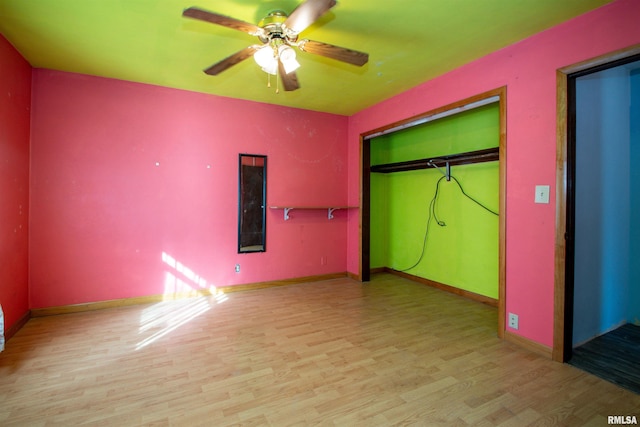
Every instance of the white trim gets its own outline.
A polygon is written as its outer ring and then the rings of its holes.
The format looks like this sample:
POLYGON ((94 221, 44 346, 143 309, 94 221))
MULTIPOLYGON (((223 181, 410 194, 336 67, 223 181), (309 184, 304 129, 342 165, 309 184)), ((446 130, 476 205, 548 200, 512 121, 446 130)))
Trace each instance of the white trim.
POLYGON ((438 113, 425 117, 387 129, 363 137, 365 141, 372 139, 376 137, 389 134, 401 130, 409 128, 433 121, 442 118, 447 117, 487 105, 501 101, 500 100, 500 95, 489 97, 458 107, 438 113))

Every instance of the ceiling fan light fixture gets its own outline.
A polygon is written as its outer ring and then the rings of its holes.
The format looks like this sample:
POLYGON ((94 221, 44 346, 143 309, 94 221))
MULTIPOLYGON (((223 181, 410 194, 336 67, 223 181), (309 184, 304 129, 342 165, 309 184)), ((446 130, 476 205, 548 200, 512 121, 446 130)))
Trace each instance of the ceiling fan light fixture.
POLYGON ((300 66, 299 62, 296 59, 296 54, 294 50, 290 46, 286 45, 281 45, 278 49, 279 58, 283 65, 286 75, 298 69, 300 66))
POLYGON ((254 55, 254 59, 259 66, 260 66, 262 70, 270 74, 275 75, 277 70, 278 62, 274 51, 271 46, 267 45, 256 51, 254 55))
POLYGON ((285 91, 293 91, 300 88, 295 70, 300 67, 293 46, 305 52, 321 56, 357 66, 362 66, 368 62, 368 54, 326 43, 309 40, 298 41, 298 35, 311 25, 319 18, 337 4, 336 0, 303 0, 289 15, 281 10, 273 10, 257 25, 249 23, 223 15, 196 7, 189 7, 182 12, 184 17, 200 20, 225 27, 258 37, 262 45, 254 44, 231 55, 204 70, 207 75, 215 76, 252 56, 261 69, 270 75, 277 75, 277 82, 281 81, 285 91))
POLYGON ((275 76, 276 74, 277 76, 277 63, 273 63, 275 64, 270 64, 269 66, 260 68, 264 71, 264 72, 275 76))

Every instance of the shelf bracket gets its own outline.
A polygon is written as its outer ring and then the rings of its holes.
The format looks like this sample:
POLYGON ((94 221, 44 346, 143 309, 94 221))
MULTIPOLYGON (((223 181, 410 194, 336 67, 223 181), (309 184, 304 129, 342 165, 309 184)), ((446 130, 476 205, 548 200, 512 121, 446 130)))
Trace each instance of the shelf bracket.
POLYGON ((289 214, 289 212, 294 208, 287 208, 285 207, 283 211, 284 211, 284 220, 286 221, 290 219, 289 214))
POLYGON ((328 219, 330 220, 334 218, 333 213, 337 208, 328 208, 328 219))

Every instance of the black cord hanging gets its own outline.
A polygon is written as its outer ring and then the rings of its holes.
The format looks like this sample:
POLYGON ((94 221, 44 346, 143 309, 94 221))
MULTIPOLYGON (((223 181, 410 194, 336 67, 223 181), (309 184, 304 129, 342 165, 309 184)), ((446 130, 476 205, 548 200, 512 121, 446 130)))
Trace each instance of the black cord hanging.
POLYGON ((488 212, 496 216, 499 216, 499 214, 466 193, 460 182, 453 175, 443 176, 439 178, 436 184, 434 194, 429 204, 429 208, 427 222, 420 255, 416 263, 409 267, 397 271, 406 272, 418 266, 424 257, 426 250, 426 245, 432 218, 435 220, 436 224, 442 227, 446 226, 445 222, 438 218, 437 213, 437 204, 441 182, 447 178, 447 181, 452 180, 456 183, 463 195, 488 212))

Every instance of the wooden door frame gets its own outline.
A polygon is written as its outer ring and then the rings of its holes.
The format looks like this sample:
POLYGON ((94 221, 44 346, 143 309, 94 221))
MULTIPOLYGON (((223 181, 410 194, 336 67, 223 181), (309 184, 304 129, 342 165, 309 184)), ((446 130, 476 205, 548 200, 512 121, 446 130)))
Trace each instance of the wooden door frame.
POLYGON ((567 220, 570 214, 571 207, 569 198, 574 184, 568 165, 569 158, 572 154, 569 149, 570 139, 573 125, 570 121, 570 113, 569 108, 576 108, 570 104, 569 77, 571 75, 619 61, 640 54, 640 44, 620 50, 559 69, 556 73, 557 81, 557 114, 556 157, 556 221, 554 277, 554 331, 552 357, 554 361, 565 362, 570 355, 571 351, 570 333, 568 328, 572 328, 572 309, 573 289, 567 278, 567 268, 571 262, 567 258, 567 253, 574 248, 566 243, 573 240, 573 236, 568 236, 567 220))
POLYGON ((506 153, 507 146, 506 137, 506 105, 507 87, 503 86, 457 102, 366 132, 360 135, 360 196, 359 241, 360 245, 359 258, 359 280, 364 281, 370 280, 370 143, 369 138, 373 135, 383 133, 390 130, 411 126, 412 123, 419 122, 444 113, 461 109, 467 105, 476 103, 498 96, 499 111, 499 249, 498 318, 498 337, 503 340, 505 333, 506 274, 506 153))

